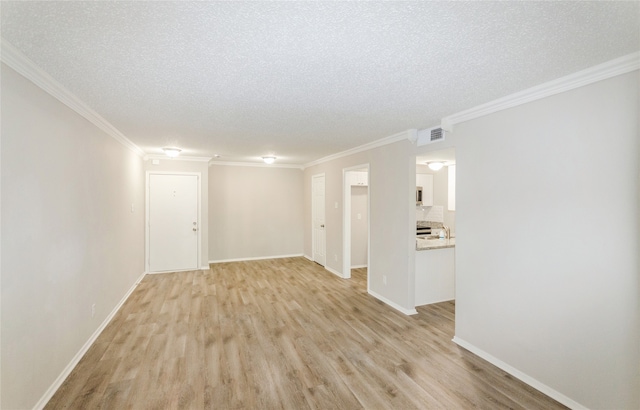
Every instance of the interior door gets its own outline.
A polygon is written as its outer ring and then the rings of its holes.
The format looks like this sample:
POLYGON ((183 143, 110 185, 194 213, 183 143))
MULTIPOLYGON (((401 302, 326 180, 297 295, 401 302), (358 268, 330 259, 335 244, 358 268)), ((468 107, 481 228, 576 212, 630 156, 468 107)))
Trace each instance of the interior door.
POLYGON ((324 174, 312 176, 312 209, 313 231, 312 235, 313 249, 313 260, 324 267, 326 262, 326 244, 325 221, 325 178, 324 174))
POLYGON ((149 272, 193 270, 198 268, 198 186, 199 180, 198 175, 149 174, 149 219, 148 223, 149 235, 149 272))

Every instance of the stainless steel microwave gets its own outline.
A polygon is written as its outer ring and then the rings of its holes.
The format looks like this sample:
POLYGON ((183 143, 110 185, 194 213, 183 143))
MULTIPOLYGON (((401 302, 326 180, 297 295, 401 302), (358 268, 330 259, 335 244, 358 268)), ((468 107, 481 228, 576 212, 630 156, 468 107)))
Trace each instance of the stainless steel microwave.
POLYGON ((417 186, 416 189, 416 206, 422 206, 423 200, 423 189, 421 186, 417 186))

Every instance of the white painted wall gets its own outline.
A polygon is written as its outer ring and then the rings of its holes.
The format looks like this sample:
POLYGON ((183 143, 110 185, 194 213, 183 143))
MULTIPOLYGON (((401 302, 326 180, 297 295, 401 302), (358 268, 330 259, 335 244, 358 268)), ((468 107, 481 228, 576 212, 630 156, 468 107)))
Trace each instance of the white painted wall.
POLYGON ((304 249, 305 255, 311 255, 311 175, 325 172, 326 180, 326 204, 327 268, 342 275, 343 263, 343 169, 369 163, 370 229, 369 292, 395 307, 407 313, 415 312, 413 285, 414 281, 415 239, 415 158, 411 161, 415 148, 407 139, 394 143, 332 160, 306 168, 304 172, 304 249), (383 284, 386 276, 387 283, 383 284))
POLYGON ((364 186, 351 186, 351 267, 362 267, 367 265, 368 249, 368 187, 364 186), (360 219, 357 218, 359 214, 360 219))
POLYGON ((1 181, 2 193, 2 233, 1 248, 2 260, 1 319, 2 403, 2 409, 32 409, 144 271, 144 176, 142 159, 73 111, 3 64, 1 80, 2 136, 1 181), (95 317, 90 316, 93 302, 97 305, 95 317))
POLYGON ((303 174, 301 170, 292 168, 212 165, 209 170, 209 260, 213 262, 229 260, 299 255, 303 254, 303 174))
POLYGON ((637 71, 456 125, 454 130, 457 164, 456 327, 456 337, 568 398, 575 404, 595 409, 636 409, 640 407, 639 219, 639 80, 637 71))
POLYGON ((208 180, 209 176, 209 169, 208 162, 183 160, 179 157, 172 159, 160 159, 159 164, 154 165, 151 159, 144 161, 144 168, 146 172, 191 172, 200 173, 200 184, 201 204, 199 229, 201 229, 200 258, 199 257, 200 268, 207 268, 209 259, 209 184, 208 180))

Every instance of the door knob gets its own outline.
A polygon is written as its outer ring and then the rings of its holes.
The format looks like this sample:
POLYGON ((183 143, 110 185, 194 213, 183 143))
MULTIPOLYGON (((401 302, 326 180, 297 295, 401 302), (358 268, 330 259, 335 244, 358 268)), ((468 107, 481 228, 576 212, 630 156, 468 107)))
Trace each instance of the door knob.
POLYGON ((323 228, 326 226, 323 224, 321 224, 320 227, 323 228))
POLYGON ((197 231, 197 228, 194 227, 193 230, 194 232, 197 231))

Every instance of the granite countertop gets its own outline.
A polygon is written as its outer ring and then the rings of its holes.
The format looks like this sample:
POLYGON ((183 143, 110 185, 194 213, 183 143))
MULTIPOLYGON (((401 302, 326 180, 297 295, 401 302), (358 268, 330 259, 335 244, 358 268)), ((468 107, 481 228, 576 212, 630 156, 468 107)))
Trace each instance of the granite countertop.
POLYGON ((416 238, 416 249, 417 251, 437 249, 447 248, 451 248, 455 247, 455 238, 446 239, 442 239, 429 237, 430 238, 416 238))

